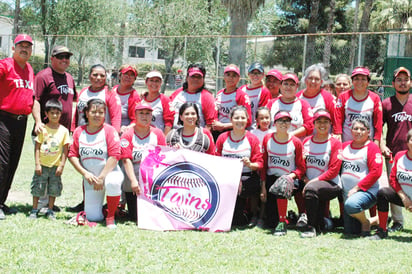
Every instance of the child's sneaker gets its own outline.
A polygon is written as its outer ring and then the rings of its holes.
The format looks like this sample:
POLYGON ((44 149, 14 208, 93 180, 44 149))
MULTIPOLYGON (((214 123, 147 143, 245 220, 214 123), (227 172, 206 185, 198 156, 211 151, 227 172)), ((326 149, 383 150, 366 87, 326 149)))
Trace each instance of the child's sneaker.
POLYGON ((48 210, 46 214, 46 217, 50 220, 56 220, 55 212, 53 210, 49 209, 48 210))
POLYGON ((29 216, 30 219, 37 219, 37 214, 38 216, 39 210, 37 209, 32 209, 32 210, 29 216))
POLYGON ((116 227, 115 221, 113 217, 109 218, 106 218, 106 227, 110 229, 115 229, 116 227))

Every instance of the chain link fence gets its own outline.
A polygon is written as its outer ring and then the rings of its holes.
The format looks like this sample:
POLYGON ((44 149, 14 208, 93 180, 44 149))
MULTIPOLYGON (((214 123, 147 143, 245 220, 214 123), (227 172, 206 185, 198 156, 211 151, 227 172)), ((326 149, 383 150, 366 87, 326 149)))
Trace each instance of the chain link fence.
MULTIPOLYGON (((385 66, 392 65, 389 69, 400 62, 388 62, 388 59, 399 58, 412 64, 408 58, 412 57, 411 31, 392 31, 376 33, 353 33, 335 34, 254 36, 236 37, 231 41, 230 36, 181 36, 159 37, 131 36, 124 37, 118 36, 33 36, 34 42, 31 63, 36 73, 50 63, 50 53, 54 45, 65 45, 74 53, 69 71, 77 81, 79 86, 88 84, 88 70, 92 64, 101 63, 107 68, 109 84, 116 84, 115 72, 123 63, 136 64, 139 69, 139 78, 136 84, 137 89, 144 89, 144 75, 155 68, 164 74, 167 89, 172 90, 181 85, 187 66, 191 63, 203 63, 207 70, 207 88, 213 92, 223 87, 222 75, 225 66, 229 64, 229 57, 230 51, 246 41, 245 58, 245 64, 233 63, 240 65, 243 77, 242 82, 247 82, 245 70, 250 63, 258 61, 264 64, 266 70, 276 68, 283 72, 292 71, 296 73, 301 77, 306 67, 316 63, 323 63, 330 73, 330 79, 334 80, 334 75, 341 73, 349 73, 357 66, 368 66, 373 73, 372 89, 379 79, 383 80, 385 86, 390 87, 392 79, 390 73, 385 73, 385 66)), ((0 53, 3 58, 12 55, 11 49, 13 40, 11 35, 1 35, 0 53)))

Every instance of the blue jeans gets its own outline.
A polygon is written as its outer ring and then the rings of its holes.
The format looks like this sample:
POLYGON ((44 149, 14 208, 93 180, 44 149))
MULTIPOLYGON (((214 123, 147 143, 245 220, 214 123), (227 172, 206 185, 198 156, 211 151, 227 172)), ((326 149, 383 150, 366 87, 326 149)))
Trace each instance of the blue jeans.
POLYGON ((359 234, 361 231, 361 226, 360 222, 356 219, 349 215, 359 213, 366 210, 370 208, 376 204, 377 198, 369 192, 360 190, 354 194, 349 197, 345 197, 346 199, 344 205, 344 234, 359 234))

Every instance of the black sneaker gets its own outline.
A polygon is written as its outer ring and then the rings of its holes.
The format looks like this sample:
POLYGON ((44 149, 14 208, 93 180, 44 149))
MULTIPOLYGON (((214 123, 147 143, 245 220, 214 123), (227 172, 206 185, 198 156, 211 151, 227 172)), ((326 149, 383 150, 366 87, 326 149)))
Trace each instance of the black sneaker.
POLYGON ((69 207, 68 206, 67 211, 72 212, 79 212, 84 211, 84 201, 81 202, 77 205, 73 207, 69 207))
POLYGON ((373 240, 381 240, 388 237, 388 231, 383 231, 383 229, 379 227, 376 231, 377 232, 373 235, 369 237, 368 238, 368 239, 373 240))
POLYGON ((403 229, 403 225, 401 223, 397 222, 393 222, 392 226, 389 228, 389 232, 393 232, 402 231, 403 229))
POLYGON ((301 213, 297 222, 296 225, 297 228, 303 228, 307 226, 308 222, 308 221, 306 213, 301 213))
POLYGON ((2 208, 0 208, 0 220, 5 220, 6 218, 4 211, 3 212, 2 208))
POLYGON ((3 206, 0 206, 5 214, 11 215, 12 214, 17 214, 18 212, 19 211, 15 208, 11 208, 6 205, 1 205, 3 206))
POLYGON ((317 233, 315 228, 310 226, 306 226, 308 227, 299 235, 303 238, 313 238, 317 236, 317 233))
POLYGON ((31 219, 37 219, 37 218, 39 211, 38 209, 32 209, 30 215, 28 217, 31 219))
POLYGON ((46 214, 46 217, 50 220, 56 220, 55 212, 53 210, 49 209, 48 210, 46 214))

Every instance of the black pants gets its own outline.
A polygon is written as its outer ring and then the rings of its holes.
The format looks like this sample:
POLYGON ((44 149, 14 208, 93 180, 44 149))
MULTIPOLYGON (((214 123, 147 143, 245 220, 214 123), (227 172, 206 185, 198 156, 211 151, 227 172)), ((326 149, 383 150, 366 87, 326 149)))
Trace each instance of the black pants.
POLYGON ((275 176, 271 176, 267 175, 266 182, 265 186, 267 195, 267 197, 265 205, 265 216, 266 214, 265 225, 268 227, 275 228, 279 221, 279 217, 277 203, 277 197, 273 194, 269 192, 269 189, 276 180, 276 179, 280 177, 275 176))
POLYGON ((0 206, 4 204, 7 198, 13 179, 16 170, 18 165, 24 141, 25 133, 26 132, 27 118, 24 118, 20 120, 4 115, 0 115, 0 206))
POLYGON ((325 210, 327 202, 339 196, 341 192, 341 188, 337 185, 333 183, 326 181, 316 181, 306 186, 305 195, 305 203, 308 220, 308 225, 309 225, 319 230, 323 227, 324 223, 323 217, 325 210))
POLYGON ((388 212, 389 210, 389 203, 393 203, 399 206, 404 207, 404 205, 401 199, 394 189, 391 187, 384 187, 379 190, 377 196, 377 207, 378 211, 384 212, 388 212))

